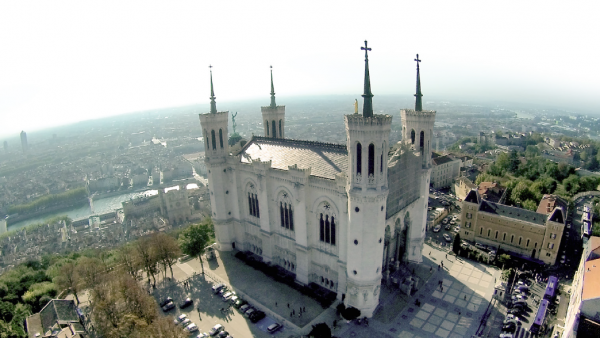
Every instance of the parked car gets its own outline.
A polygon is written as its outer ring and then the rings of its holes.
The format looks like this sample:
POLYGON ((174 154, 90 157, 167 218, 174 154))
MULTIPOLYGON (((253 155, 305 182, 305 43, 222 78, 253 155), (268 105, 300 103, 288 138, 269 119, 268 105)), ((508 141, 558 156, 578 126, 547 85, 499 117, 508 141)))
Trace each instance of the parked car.
POLYGON ((476 243, 475 246, 476 247, 479 249, 484 250, 488 249, 487 248, 487 246, 480 243, 476 243))
POLYGON ((186 327, 186 330, 189 332, 194 332, 199 330, 196 324, 194 323, 192 323, 186 327))
POLYGON ((456 221, 455 220, 451 220, 453 221, 450 221, 451 226, 452 225, 456 225, 456 221))
POLYGON ((445 224, 447 225, 443 228, 446 230, 450 230, 451 229, 451 225, 449 224, 445 224))
POLYGON ((209 335, 212 336, 214 336, 218 334, 219 332, 224 331, 224 327, 220 324, 216 324, 209 332, 209 335))
POLYGON ((247 304, 247 302, 245 300, 241 299, 237 299, 233 305, 236 309, 238 309, 242 306, 247 304))
POLYGON ((264 312, 260 311, 256 311, 249 317, 252 323, 256 323, 266 317, 266 315, 264 312))
POLYGON ((223 293, 222 300, 225 302, 231 299, 232 296, 233 298, 234 293, 232 292, 226 292, 224 295, 223 293))
POLYGON ((510 323, 503 325, 502 330, 502 331, 506 332, 513 333, 516 331, 516 324, 511 322, 512 323, 510 323))
POLYGON ((433 232, 436 233, 440 231, 441 230, 441 226, 439 224, 437 225, 433 228, 433 232))
POLYGON ((175 308, 175 304, 171 301, 168 303, 167 303, 163 306, 162 307, 163 312, 167 312, 174 308, 175 308))
POLYGON ((185 314, 181 314, 181 315, 177 317, 174 321, 175 324, 178 324, 187 318, 187 315, 185 314))
POLYGON ((507 320, 513 320, 518 321, 520 320, 519 317, 513 314, 507 314, 506 318, 504 319, 507 320))
POLYGON ((218 285, 214 285, 212 288, 213 293, 217 294, 221 289, 225 287, 225 285, 223 284, 216 284, 218 285))
POLYGON ((499 337, 500 338, 513 338, 513 334, 511 333, 504 332, 500 334, 499 337))
POLYGON ((555 303, 555 304, 559 305, 561 300, 561 297, 560 296, 556 296, 555 303))
POLYGON ((187 307, 193 304, 193 300, 189 297, 188 297, 180 303, 179 307, 182 309, 187 307))
POLYGON ((446 241, 447 242, 451 242, 452 240, 451 236, 447 234, 444 234, 443 236, 446 241))
POLYGON ((247 303, 239 307, 239 311, 242 313, 244 313, 250 309, 252 307, 247 303))
POLYGON ((247 310, 244 314, 246 317, 250 318, 250 317, 256 310, 252 308, 251 308, 247 310))
POLYGON ((222 331, 220 332, 219 332, 217 336, 220 338, 225 338, 230 335, 229 334, 227 331, 222 331))
POLYGON ((267 331, 270 333, 273 333, 280 329, 283 326, 277 323, 275 323, 267 327, 267 331))
POLYGON ((196 338, 208 338, 209 336, 209 334, 205 332, 203 333, 198 334, 196 338))
POLYGON ((185 318, 182 322, 181 320, 181 324, 183 327, 187 327, 190 323, 191 325, 191 319, 187 318, 185 318))
POLYGON ((170 297, 165 298, 160 304, 160 307, 162 307, 169 303, 169 302, 173 302, 173 299, 170 297))

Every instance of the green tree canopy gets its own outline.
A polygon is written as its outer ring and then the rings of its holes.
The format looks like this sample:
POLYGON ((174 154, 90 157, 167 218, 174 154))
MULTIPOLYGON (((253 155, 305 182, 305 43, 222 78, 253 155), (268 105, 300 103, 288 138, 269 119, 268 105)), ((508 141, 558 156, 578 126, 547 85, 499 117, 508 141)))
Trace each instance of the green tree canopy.
POLYGON ((192 257, 198 257, 201 263, 202 269, 202 273, 204 274, 202 255, 205 253, 206 248, 210 243, 214 235, 214 227, 211 219, 209 217, 205 222, 191 225, 180 233, 179 238, 179 244, 182 252, 192 257))

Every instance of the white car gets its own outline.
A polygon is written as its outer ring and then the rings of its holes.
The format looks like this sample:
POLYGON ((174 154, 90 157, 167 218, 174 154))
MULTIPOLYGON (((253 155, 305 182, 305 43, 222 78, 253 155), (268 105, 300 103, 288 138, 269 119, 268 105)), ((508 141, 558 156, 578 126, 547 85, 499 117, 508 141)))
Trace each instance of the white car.
POLYGON ((499 336, 499 338, 513 338, 513 334, 511 333, 501 333, 499 336))
POLYGON ((235 294, 232 292, 229 292, 225 293, 222 297, 224 302, 225 302, 231 299, 235 294))
POLYGON ((215 336, 218 333, 222 331, 224 331, 224 327, 220 324, 216 324, 209 332, 210 337, 211 336, 215 336))
POLYGON ((506 320, 513 320, 520 321, 519 317, 514 315, 515 314, 507 314, 507 315, 505 319, 506 320))
POLYGON ((207 338, 209 337, 208 333, 205 332, 203 333, 198 334, 196 338, 207 338))
POLYGON ((441 227, 439 224, 437 225, 433 228, 433 232, 435 233, 440 232, 441 228, 441 227))
POLYGON ((187 317, 187 315, 185 314, 181 314, 181 315, 177 317, 174 321, 175 324, 178 324, 184 321, 187 317))
POLYGON ((191 320, 189 318, 185 318, 181 323, 181 324, 183 327, 187 327, 190 323, 191 325, 191 320))
POLYGON ((193 332, 198 331, 198 328, 196 324, 194 323, 192 323, 186 327, 186 330, 189 332, 193 332))

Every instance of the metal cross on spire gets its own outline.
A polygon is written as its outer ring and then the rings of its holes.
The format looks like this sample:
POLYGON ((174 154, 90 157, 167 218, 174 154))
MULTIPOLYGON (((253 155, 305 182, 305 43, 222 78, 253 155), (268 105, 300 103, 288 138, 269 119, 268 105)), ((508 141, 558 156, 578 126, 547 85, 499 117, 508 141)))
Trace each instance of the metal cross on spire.
POLYGON ((366 39, 364 42, 365 46, 360 48, 365 51, 365 69, 364 90, 364 94, 361 96, 364 98, 363 109, 363 117, 372 117, 373 115, 372 99, 373 95, 371 92, 370 79, 369 69, 368 62, 368 51, 371 51, 371 48, 369 48, 366 39))
POLYGON ((217 98, 214 95, 213 83, 212 76, 212 65, 209 65, 210 73, 211 91, 210 102, 211 110, 210 108, 210 113, 216 114, 217 112, 215 99, 217 98))
POLYGON ((365 50, 365 58, 367 61, 368 57, 368 51, 371 51, 371 48, 368 47, 368 44, 366 39, 365 42, 364 40, 365 46, 360 48, 362 49, 360 50, 365 50))
POLYGON ((417 62, 417 74, 416 87, 416 91, 415 98, 416 96, 415 107, 415 111, 422 111, 422 97, 420 79, 420 71, 419 64, 421 61, 418 54, 416 54, 416 58, 413 60, 417 62))

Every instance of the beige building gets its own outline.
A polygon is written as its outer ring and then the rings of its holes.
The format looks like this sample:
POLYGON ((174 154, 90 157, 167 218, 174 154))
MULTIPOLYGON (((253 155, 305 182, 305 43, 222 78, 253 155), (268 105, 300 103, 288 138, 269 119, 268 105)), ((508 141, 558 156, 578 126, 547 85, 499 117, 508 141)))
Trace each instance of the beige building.
POLYGON ((455 178, 460 177, 460 170, 462 163, 461 158, 455 158, 450 155, 446 155, 440 156, 436 153, 432 153, 432 158, 431 162, 432 164, 431 183, 430 183, 433 188, 438 189, 442 188, 449 187, 453 184, 455 178))
POLYGON ((466 177, 459 177, 454 181, 453 188, 453 192, 459 200, 464 200, 470 191, 477 188, 477 185, 476 185, 470 180, 466 177))
POLYGON ((567 211, 557 207, 548 215, 488 201, 482 198, 477 190, 471 190, 463 202, 461 219, 462 225, 460 234, 463 239, 502 249, 516 256, 550 265, 555 265, 557 259, 562 236, 565 225, 567 211))

